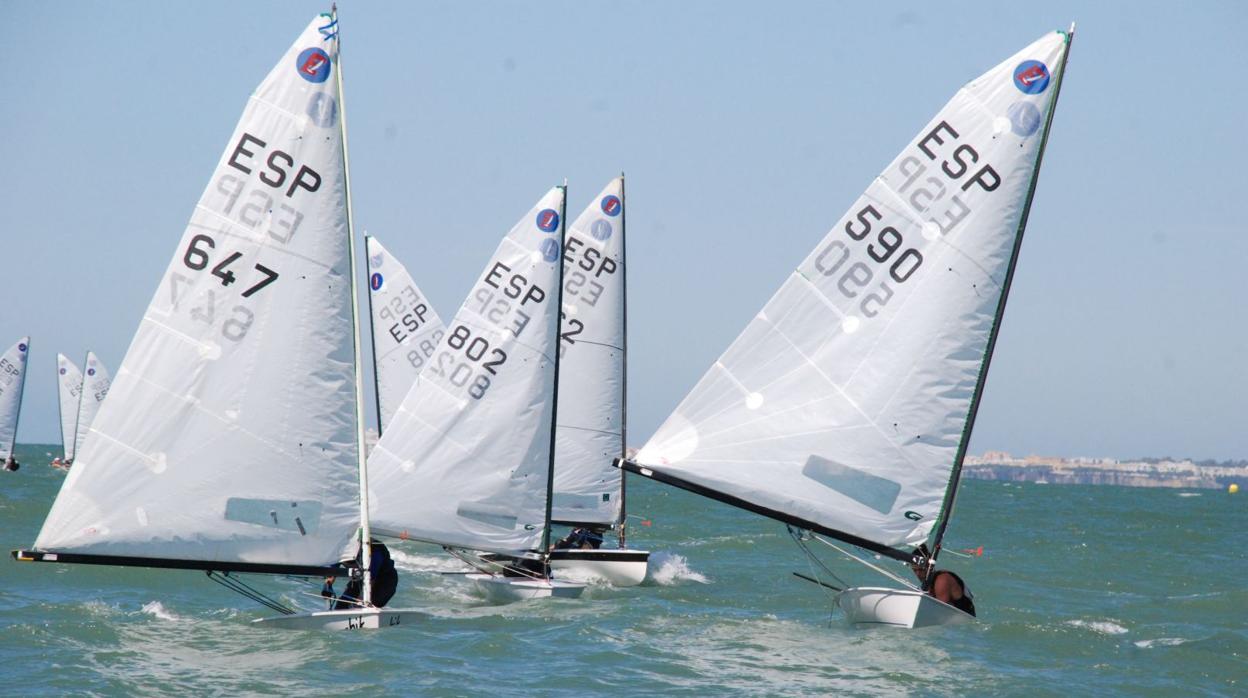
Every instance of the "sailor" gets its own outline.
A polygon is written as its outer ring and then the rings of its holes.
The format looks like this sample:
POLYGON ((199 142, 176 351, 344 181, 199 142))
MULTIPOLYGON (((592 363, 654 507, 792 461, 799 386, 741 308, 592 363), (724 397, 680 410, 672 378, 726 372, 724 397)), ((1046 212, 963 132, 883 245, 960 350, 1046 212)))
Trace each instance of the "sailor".
MULTIPOLYGON (((397 571, 386 545, 372 539, 370 572, 371 582, 371 604, 376 607, 384 607, 393 596, 397 588, 397 571)), ((341 596, 335 597, 333 586, 335 577, 327 577, 320 595, 330 600, 332 604, 332 610, 346 610, 358 608, 362 605, 359 600, 362 593, 362 578, 357 577, 350 580, 341 596)), ((362 558, 358 553, 354 564, 358 567, 362 558)))
POLYGON ((5 461, 3 467, 4 471, 16 471, 20 468, 20 464, 16 461, 14 457, 10 456, 5 461))
POLYGON ((947 570, 932 570, 933 561, 926 545, 924 544, 916 548, 911 559, 911 569, 923 584, 925 592, 938 600, 948 604, 972 616, 976 615, 972 592, 957 574, 947 570))
POLYGON ((555 543, 551 548, 556 550, 567 549, 599 549, 603 541, 603 533, 599 530, 582 527, 572 528, 569 534, 555 543))

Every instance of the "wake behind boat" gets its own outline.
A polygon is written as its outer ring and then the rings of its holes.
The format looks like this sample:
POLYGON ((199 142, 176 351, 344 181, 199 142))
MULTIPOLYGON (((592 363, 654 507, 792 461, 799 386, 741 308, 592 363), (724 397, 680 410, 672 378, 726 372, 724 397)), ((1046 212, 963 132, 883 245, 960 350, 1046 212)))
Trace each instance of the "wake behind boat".
MULTIPOLYGON (((1013 275, 1065 67, 1072 31, 1050 33, 962 88, 875 181, 794 272, 625 469, 784 522, 815 568, 835 583, 806 578, 840 593, 839 604, 852 622, 916 627, 966 621, 970 614, 927 596, 940 572, 935 569, 1013 275), (901 590, 848 587, 808 549, 811 541, 825 544, 895 581, 901 590), (840 546, 846 543, 884 558, 915 564, 922 583, 917 586, 840 546)), ((957 602, 973 610, 967 590, 957 602)))

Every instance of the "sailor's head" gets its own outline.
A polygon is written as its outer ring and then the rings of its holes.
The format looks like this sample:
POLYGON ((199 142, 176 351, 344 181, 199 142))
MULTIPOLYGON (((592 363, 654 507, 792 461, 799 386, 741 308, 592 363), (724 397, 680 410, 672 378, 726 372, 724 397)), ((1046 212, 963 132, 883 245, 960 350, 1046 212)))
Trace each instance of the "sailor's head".
POLYGON ((931 555, 929 550, 925 544, 920 544, 912 553, 910 564, 913 571, 917 574, 921 574, 925 573, 930 563, 931 555))

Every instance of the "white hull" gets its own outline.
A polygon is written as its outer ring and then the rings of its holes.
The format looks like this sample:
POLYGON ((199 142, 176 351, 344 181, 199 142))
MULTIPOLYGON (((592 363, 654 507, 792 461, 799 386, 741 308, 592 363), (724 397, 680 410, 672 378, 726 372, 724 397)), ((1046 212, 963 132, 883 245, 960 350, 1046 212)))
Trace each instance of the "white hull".
POLYGON ((334 630, 377 629, 412 624, 428 615, 420 611, 397 609, 370 608, 303 613, 253 620, 254 625, 269 628, 289 630, 334 630))
POLYGON ((585 584, 555 580, 538 579, 523 577, 507 577, 480 573, 464 575, 489 601, 496 603, 507 603, 526 600, 555 597, 560 598, 579 598, 584 590, 585 584))
POLYGON ((848 588, 839 594, 837 602, 844 612, 849 622, 858 625, 886 625, 908 628, 917 628, 961 623, 973 621, 974 617, 927 594, 918 591, 870 587, 848 588))
POLYGON ((614 586, 624 587, 641 585, 647 575, 649 552, 626 549, 600 549, 596 550, 557 550, 551 552, 550 565, 553 575, 569 579, 584 580, 602 580, 614 586))

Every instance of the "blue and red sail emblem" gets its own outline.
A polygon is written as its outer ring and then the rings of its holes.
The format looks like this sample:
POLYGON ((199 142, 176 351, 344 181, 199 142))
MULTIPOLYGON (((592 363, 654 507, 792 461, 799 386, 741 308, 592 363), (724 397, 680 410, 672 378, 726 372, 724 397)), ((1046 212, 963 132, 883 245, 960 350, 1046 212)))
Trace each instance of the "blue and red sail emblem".
POLYGON ((64 375, 67 373, 67 369, 63 367, 59 369, 59 373, 60 375, 64 375))
POLYGON ((370 278, 370 288, 374 291, 378 291, 382 288, 384 280, 382 274, 378 273, 373 273, 370 278))
POLYGON ((299 75, 306 80, 313 83, 320 83, 325 82, 329 75, 330 69, 330 56, 322 49, 314 47, 306 49, 299 54, 296 60, 296 69, 299 75))
POLYGON ((87 372, 88 376, 94 376, 96 372, 94 368, 88 368, 87 372))
POLYGON ((622 210, 622 203, 619 197, 614 195, 608 195, 602 199, 601 204, 602 211, 607 215, 613 217, 618 216, 622 210))
POLYGON ((537 226, 544 232, 553 232, 558 228, 559 222, 559 213, 552 209, 544 209, 537 214, 536 221, 537 226))
POLYGON ((19 352, 24 353, 27 349, 27 345, 24 343, 19 343, 18 348, 19 352))
POLYGON ((1014 71, 1014 83, 1019 90, 1026 94, 1040 94, 1046 89, 1050 79, 1050 73, 1046 65, 1042 62, 1034 60, 1027 60, 1019 64, 1014 71))

